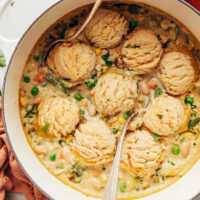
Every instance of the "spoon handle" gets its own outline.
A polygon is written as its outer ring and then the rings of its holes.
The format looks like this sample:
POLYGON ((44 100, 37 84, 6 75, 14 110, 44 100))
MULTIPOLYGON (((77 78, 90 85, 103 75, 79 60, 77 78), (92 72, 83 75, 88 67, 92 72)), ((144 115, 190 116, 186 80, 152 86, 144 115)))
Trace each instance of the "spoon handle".
POLYGON ((97 10, 101 4, 103 0, 96 0, 95 4, 94 4, 92 9, 90 13, 89 14, 89 15, 83 24, 80 28, 73 36, 68 39, 71 40, 72 40, 76 38, 82 31, 89 22, 97 10))
POLYGON ((129 123, 132 118, 131 115, 127 120, 124 126, 124 128, 119 141, 113 164, 109 177, 108 182, 107 182, 104 194, 103 200, 116 200, 117 194, 118 177, 120 164, 122 148, 123 144, 124 137, 126 133, 127 129, 129 123))

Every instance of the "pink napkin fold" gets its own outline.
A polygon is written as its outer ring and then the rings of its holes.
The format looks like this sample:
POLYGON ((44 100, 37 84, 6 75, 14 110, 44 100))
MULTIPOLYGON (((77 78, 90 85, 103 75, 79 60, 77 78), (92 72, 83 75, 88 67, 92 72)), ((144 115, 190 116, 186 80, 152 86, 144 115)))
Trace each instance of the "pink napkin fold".
MULTIPOLYGON (((16 192, 23 193, 25 196, 27 200, 48 200, 28 179, 22 171, 16 161, 9 146, 3 126, 2 117, 0 113, 0 199, 1 200, 7 199, 5 195, 6 191, 16 192)), ((0 100, 0 111, 1 113, 1 98, 0 100)))

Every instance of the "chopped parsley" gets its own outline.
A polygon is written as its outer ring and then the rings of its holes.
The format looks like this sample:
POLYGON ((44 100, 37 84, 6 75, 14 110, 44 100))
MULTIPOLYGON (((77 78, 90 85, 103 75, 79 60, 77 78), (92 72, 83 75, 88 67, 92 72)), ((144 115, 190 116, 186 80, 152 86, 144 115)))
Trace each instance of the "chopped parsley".
POLYGON ((126 47, 127 48, 131 46, 130 42, 126 47))
POLYGON ((59 144, 59 145, 63 147, 62 142, 63 142, 61 138, 58 142, 59 144))
POLYGON ((69 134, 72 135, 76 134, 75 133, 75 131, 73 131, 69 134))
POLYGON ((160 119, 164 118, 163 117, 163 115, 161 114, 157 114, 157 117, 160 119))
POLYGON ((151 134, 155 142, 158 142, 161 138, 161 136, 155 134, 151 134))
POLYGON ((191 105, 191 109, 196 109, 198 107, 195 105, 191 105))
POLYGON ((128 10, 129 12, 136 15, 139 14, 139 10, 140 6, 136 4, 130 4, 128 10))
POLYGON ((32 105, 34 106, 28 105, 26 107, 26 111, 27 111, 24 117, 25 118, 33 118, 33 114, 34 116, 36 114, 37 116, 38 112, 38 105, 32 105))
POLYGON ((167 162, 173 166, 175 166, 175 163, 171 161, 167 160, 169 161, 167 162))
POLYGON ((110 52, 105 53, 107 54, 102 55, 102 57, 101 57, 104 61, 108 60, 110 56, 110 52))
POLYGON ((104 172, 106 170, 105 166, 103 166, 102 169, 104 172))
POLYGON ((188 129, 191 129, 195 127, 200 121, 200 117, 198 117, 190 120, 188 125, 188 129))
POLYGON ((168 45, 172 40, 173 39, 168 39, 162 46, 164 49, 168 47, 168 45))
POLYGON ((137 21, 133 20, 132 20, 130 21, 129 22, 129 27, 128 34, 129 34, 135 29, 137 25, 137 21))
POLYGON ((85 82, 86 86, 89 88, 95 87, 98 81, 98 79, 94 79, 96 80, 90 81, 90 80, 85 82))
POLYGON ((97 75, 97 73, 96 73, 92 75, 91 78, 91 79, 95 79, 97 75))
POLYGON ((0 67, 2 67, 6 66, 6 61, 4 56, 2 52, 0 50, 0 67))
POLYGON ((84 119, 84 117, 85 111, 81 109, 79 109, 80 119, 82 122, 84 119))
POLYGON ((110 116, 106 116, 105 119, 106 123, 110 118, 110 116))
POLYGON ((135 45, 132 47, 136 48, 140 48, 140 45, 133 44, 135 45))
POLYGON ((158 98, 161 94, 162 96, 162 89, 160 87, 156 87, 155 91, 154 92, 154 98, 158 98))
POLYGON ((47 134, 48 128, 50 125, 50 123, 48 122, 46 122, 42 129, 42 130, 45 134, 46 132, 47 134))
POLYGON ((113 63, 113 62, 108 60, 110 56, 110 52, 105 53, 107 54, 102 55, 101 59, 102 57, 102 61, 103 59, 105 61, 106 65, 110 67, 113 63))
POLYGON ((34 55, 33 58, 36 62, 39 61, 40 57, 36 55, 34 55))
POLYGON ((105 62, 108 67, 112 66, 113 62, 111 61, 107 61, 109 60, 105 61, 105 62))

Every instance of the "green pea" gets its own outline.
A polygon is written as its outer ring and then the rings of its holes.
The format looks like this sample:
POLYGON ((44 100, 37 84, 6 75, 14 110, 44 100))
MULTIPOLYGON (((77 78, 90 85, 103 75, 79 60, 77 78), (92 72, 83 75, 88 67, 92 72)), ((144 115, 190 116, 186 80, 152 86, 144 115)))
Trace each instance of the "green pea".
POLYGON ((180 149, 179 145, 174 145, 172 148, 172 153, 176 155, 178 155, 180 153, 180 149))
POLYGON ((31 93, 34 97, 35 96, 39 93, 39 89, 37 87, 33 87, 31 91, 31 93))
POLYGON ((194 98, 192 97, 186 97, 185 100, 185 104, 190 104, 191 106, 194 102, 194 98))
POLYGON ((56 154, 54 153, 50 155, 50 160, 55 161, 56 159, 56 154))
POLYGON ((118 130, 115 128, 113 128, 113 133, 116 134, 118 133, 118 130))
POLYGON ((127 188, 126 184, 121 184, 120 186, 120 190, 121 192, 125 192, 127 188))
POLYGON ((90 81, 88 81, 84 84, 86 84, 88 88, 91 88, 95 85, 90 81))
POLYGON ((81 94, 75 94, 74 97, 77 101, 79 101, 84 98, 82 96, 81 94))
POLYGON ((27 83, 31 82, 30 81, 30 77, 26 76, 24 78, 24 82, 27 83))
POLYGON ((129 118, 129 114, 127 113, 126 114, 125 113, 123 117, 125 117, 123 118, 127 120, 129 118))

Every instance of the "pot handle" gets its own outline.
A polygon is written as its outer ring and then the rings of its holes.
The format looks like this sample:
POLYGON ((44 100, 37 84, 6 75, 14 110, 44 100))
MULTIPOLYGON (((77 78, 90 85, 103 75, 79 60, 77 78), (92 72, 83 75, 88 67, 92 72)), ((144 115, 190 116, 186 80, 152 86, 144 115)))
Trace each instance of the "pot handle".
MULTIPOLYGON (((4 55, 6 60, 7 65, 8 63, 9 62, 12 55, 13 51, 17 44, 19 40, 18 38, 16 39, 11 40, 4 37, 4 36, 0 34, 0 49, 4 55)), ((13 1, 9 0, 0 0, 0 17, 2 16, 6 9, 10 4, 13 1)))

